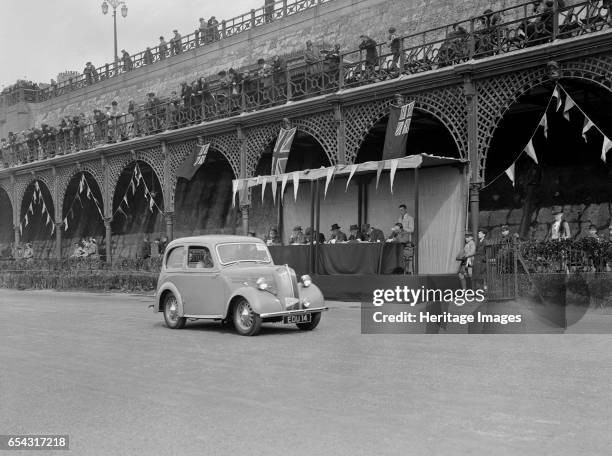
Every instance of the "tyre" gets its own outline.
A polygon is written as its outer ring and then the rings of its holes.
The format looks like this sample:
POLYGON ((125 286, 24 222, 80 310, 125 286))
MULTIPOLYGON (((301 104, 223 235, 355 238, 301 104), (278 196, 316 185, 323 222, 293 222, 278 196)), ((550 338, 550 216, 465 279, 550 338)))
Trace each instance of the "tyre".
POLYGON ((233 314, 233 321, 236 331, 240 334, 246 336, 253 336, 258 334, 261 328, 261 318, 258 314, 254 312, 248 301, 245 299, 240 299, 234 307, 233 314))
POLYGON ((181 329, 185 327, 186 321, 186 317, 180 317, 178 313, 179 311, 179 307, 178 302, 176 296, 172 293, 167 293, 164 298, 163 307, 164 319, 167 326, 172 329, 181 329))
POLYGON ((296 325, 300 330, 305 331, 310 331, 316 328, 318 325, 321 319, 321 312, 317 312, 319 313, 313 313, 311 322, 305 323, 296 323, 296 325))

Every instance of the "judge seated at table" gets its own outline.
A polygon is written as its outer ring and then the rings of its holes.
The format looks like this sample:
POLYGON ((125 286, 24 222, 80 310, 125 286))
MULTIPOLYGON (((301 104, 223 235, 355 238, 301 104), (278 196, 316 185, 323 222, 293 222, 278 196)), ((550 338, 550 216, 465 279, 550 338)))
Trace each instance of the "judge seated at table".
POLYGON ((278 246, 282 245, 282 243, 277 230, 273 228, 272 227, 269 231, 268 235, 266 236, 264 240, 267 246, 278 246))
POLYGON ((365 237, 365 242, 385 242, 385 236, 382 230, 378 229, 374 227, 369 224, 364 224, 362 231, 365 237))
POLYGON ((364 235, 360 232, 358 225, 351 225, 350 228, 350 234, 348 238, 348 242, 363 242, 365 239, 364 235))
POLYGON ((403 229, 403 224, 398 222, 392 227, 392 231, 390 236, 386 242, 403 243, 407 243, 411 241, 411 237, 409 233, 403 229))
POLYGON ((335 244, 335 243, 346 242, 347 238, 346 234, 342 232, 340 228, 342 228, 336 223, 335 223, 331 226, 331 230, 332 234, 328 243, 335 244))
MULTIPOLYGON (((314 243, 325 243, 325 237, 322 233, 318 233, 315 229, 314 243)), ((306 244, 310 244, 312 236, 312 231, 310 227, 307 227, 305 231, 305 238, 306 244)))
POLYGON ((289 244, 292 245, 306 244, 306 239, 301 226, 294 226, 292 234, 289 239, 289 244))

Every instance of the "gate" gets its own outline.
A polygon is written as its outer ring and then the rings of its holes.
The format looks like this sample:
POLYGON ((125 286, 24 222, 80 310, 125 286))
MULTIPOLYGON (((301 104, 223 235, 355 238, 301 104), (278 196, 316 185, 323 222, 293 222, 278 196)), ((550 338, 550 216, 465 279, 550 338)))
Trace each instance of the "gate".
POLYGON ((518 260, 519 252, 517 243, 512 241, 494 241, 487 244, 485 248, 486 262, 486 273, 487 295, 490 300, 508 300, 515 299, 518 294, 518 260))

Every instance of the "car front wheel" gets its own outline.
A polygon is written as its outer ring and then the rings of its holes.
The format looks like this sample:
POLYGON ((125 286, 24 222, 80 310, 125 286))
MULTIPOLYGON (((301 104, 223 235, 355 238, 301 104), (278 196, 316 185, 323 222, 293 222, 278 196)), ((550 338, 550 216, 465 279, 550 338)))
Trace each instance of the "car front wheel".
POLYGON ((301 330, 306 331, 310 331, 316 328, 318 325, 321 319, 321 312, 317 312, 319 313, 314 313, 313 312, 311 321, 307 323, 296 323, 297 327, 301 330))
POLYGON ((179 307, 178 302, 176 296, 172 293, 167 293, 164 299, 164 304, 163 309, 165 322, 168 327, 172 329, 181 329, 185 327, 186 321, 186 317, 179 317, 179 307))
POLYGON ((238 333, 245 336, 253 336, 258 334, 261 328, 261 318, 258 314, 254 312, 248 301, 244 299, 240 299, 234 307, 233 318, 234 325, 238 333))

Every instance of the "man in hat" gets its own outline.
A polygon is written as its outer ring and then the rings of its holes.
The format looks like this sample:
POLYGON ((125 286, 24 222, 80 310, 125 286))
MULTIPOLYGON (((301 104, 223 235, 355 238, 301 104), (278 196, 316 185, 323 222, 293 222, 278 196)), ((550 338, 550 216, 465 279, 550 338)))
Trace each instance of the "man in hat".
POLYGON ((401 204, 399 207, 399 211, 400 215, 397 221, 399 223, 403 226, 404 231, 407 232, 410 239, 411 240, 414 229, 414 218, 408 213, 406 204, 401 204))
POLYGON ((200 19, 199 17, 199 31, 200 43, 203 44, 206 42, 206 37, 208 33, 208 25, 206 21, 202 16, 200 19))
POLYGON ((331 226, 331 230, 332 234, 328 243, 334 244, 340 242, 346 242, 347 238, 346 234, 342 232, 340 228, 342 228, 336 223, 335 223, 331 226))
POLYGON ((94 83, 94 82, 98 80, 98 75, 97 71, 91 62, 87 62, 85 67, 83 73, 84 74, 86 79, 86 83, 89 85, 94 83))
POLYGON ((486 286, 486 250, 488 247, 488 241, 486 237, 488 233, 487 229, 481 228, 478 231, 478 243, 475 250, 472 275, 472 283, 474 289, 484 289, 486 286))
POLYGON ((282 245, 281 239, 278 235, 278 231, 274 228, 270 228, 268 235, 266 236, 264 240, 267 246, 278 246, 282 245))
POLYGON ((207 26, 208 24, 207 42, 209 42, 216 41, 220 39, 219 31, 218 30, 219 22, 217 21, 215 16, 211 16, 211 17, 208 21, 207 26))
POLYGON ((501 228, 501 232, 499 240, 499 243, 512 243, 514 238, 510 235, 510 231, 508 225, 502 225, 501 228))
POLYGON ((182 37, 176 28, 175 30, 173 30, 174 35, 172 39, 171 40, 171 46, 172 54, 175 55, 182 53, 182 37))
POLYGON ((159 61, 160 60, 164 60, 166 57, 168 51, 168 47, 166 42, 163 36, 159 37, 160 42, 158 46, 159 61))
POLYGON ((458 275, 463 289, 468 289, 471 285, 471 280, 473 269, 473 263, 476 250, 473 234, 470 232, 465 232, 465 242, 462 253, 456 258, 461 261, 458 275))
POLYGON ((360 35, 361 41, 359 45, 359 49, 365 51, 365 77, 368 78, 374 76, 375 72, 375 68, 378 64, 378 58, 377 44, 375 40, 370 37, 366 35, 360 35))
POLYGON ((94 237, 90 237, 88 245, 87 243, 87 257, 94 259, 98 259, 99 258, 98 245, 96 240, 94 237))
POLYGON ((126 50, 122 50, 122 58, 121 58, 123 65, 123 70, 124 72, 131 71, 133 68, 133 63, 131 58, 129 54, 126 50))
POLYGON ((349 242, 361 242, 365 240, 365 239, 363 235, 359 230, 359 229, 358 225, 352 224, 354 225, 350 225, 350 233, 348 239, 349 242))
POLYGON ((394 71, 398 70, 398 63, 400 59, 401 53, 401 42, 399 37, 397 36, 395 27, 390 27, 388 31, 388 45, 393 57, 392 62, 389 68, 390 71, 394 71))
POLYGON ((369 224, 363 224, 363 232, 365 236, 365 240, 368 242, 385 242, 385 237, 383 231, 374 227, 369 224))
POLYGON ((312 234, 313 232, 309 226, 305 231, 305 242, 306 244, 310 244, 311 238, 313 238, 313 243, 325 243, 325 236, 321 233, 320 233, 315 230, 314 231, 314 238, 312 234))
POLYGON ((29 242, 25 244, 25 248, 23 252, 22 258, 28 262, 32 262, 33 260, 34 254, 32 244, 33 243, 29 242))
POLYGON ((294 226, 292 234, 289 239, 289 244, 292 245, 301 244, 305 244, 305 237, 301 226, 294 226))
POLYGON ((143 63, 144 65, 148 65, 152 64, 154 59, 152 51, 150 47, 147 47, 144 53, 143 58, 143 63))
POLYGON ((563 240, 571 238, 571 231, 568 222, 564 220, 564 216, 562 208, 557 206, 558 207, 553 208, 553 214, 554 220, 551 227, 550 234, 550 240, 563 240))

